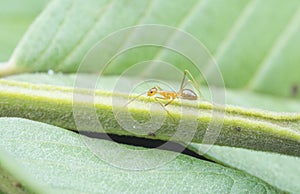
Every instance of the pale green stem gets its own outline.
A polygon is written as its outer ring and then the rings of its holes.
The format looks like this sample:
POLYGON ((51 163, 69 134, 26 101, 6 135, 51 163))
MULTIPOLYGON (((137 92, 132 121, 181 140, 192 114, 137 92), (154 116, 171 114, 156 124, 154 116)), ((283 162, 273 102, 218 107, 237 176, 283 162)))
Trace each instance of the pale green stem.
POLYGON ((16 74, 18 72, 16 66, 9 62, 0 62, 0 77, 4 77, 10 75, 16 74))
MULTIPOLYGON (((116 100, 123 100, 125 105, 128 95, 99 91, 95 92, 96 96, 95 103, 82 100, 78 103, 73 102, 73 89, 64 87, 39 85, 4 80, 0 80, 0 117, 19 117, 47 123, 76 131, 79 123, 85 132, 105 132, 113 134, 137 136, 156 139, 186 142, 190 141, 198 143, 201 143, 212 118, 211 113, 216 107, 208 103, 194 104, 187 102, 180 103, 179 101, 175 101, 167 107, 170 114, 166 114, 166 120, 156 132, 154 128, 161 121, 153 119, 153 122, 138 130, 138 133, 133 133, 135 126, 130 126, 130 122, 127 117, 123 117, 123 125, 128 125, 131 130, 125 129, 118 123, 112 109, 117 108, 117 114, 121 114, 126 113, 127 109, 123 106, 112 107, 112 97, 116 100), (96 113, 95 118, 100 121, 103 128, 100 128, 91 121, 90 113, 96 113), (189 114, 181 115, 181 107, 193 110, 189 114), (174 135, 177 129, 178 125, 183 120, 185 124, 182 127, 180 133, 174 135), (189 126, 196 117, 196 127, 192 131, 193 125, 189 126), (191 139, 185 138, 192 133, 193 135, 191 139), (74 118, 74 109, 76 114, 76 124, 74 118), (195 112, 200 111, 199 117, 195 112)), ((224 118, 215 120, 216 124, 221 124, 220 133, 213 144, 246 148, 256 150, 275 152, 292 155, 300 156, 300 114, 285 114, 227 106, 226 109, 226 114, 224 118)), ((130 112, 137 121, 141 123, 149 120, 149 105, 155 100, 145 97, 140 97, 130 104, 130 112)), ((80 90, 75 92, 82 97, 92 93, 90 91, 84 90, 80 90)), ((160 106, 160 110, 154 111, 154 116, 160 116, 166 113, 160 106)))

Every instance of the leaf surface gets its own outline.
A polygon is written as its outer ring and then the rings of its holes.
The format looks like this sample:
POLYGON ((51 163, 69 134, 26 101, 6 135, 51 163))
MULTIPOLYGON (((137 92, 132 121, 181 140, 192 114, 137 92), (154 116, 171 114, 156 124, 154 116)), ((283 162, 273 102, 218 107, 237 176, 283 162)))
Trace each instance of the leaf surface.
MULTIPOLYGON (((218 146, 213 146, 204 156, 224 165, 238 169, 248 173, 259 178, 280 189, 292 193, 298 193, 300 190, 299 182, 300 180, 300 167, 299 169, 300 158, 277 154, 250 150, 237 148, 218 146)), ((190 148, 198 153, 202 153, 199 144, 191 144, 190 148)))
MULTIPOLYGON (((112 166, 94 155, 78 134, 59 128, 45 124, 22 119, 10 118, 0 118, 0 130, 1 148, 25 169, 29 180, 36 179, 48 187, 50 192, 61 193, 69 192, 82 193, 113 192, 128 192, 132 191, 139 192, 190 192, 213 193, 223 193, 247 191, 255 192, 274 193, 278 191, 256 178, 235 170, 180 154, 177 158, 160 167, 149 170, 139 171, 120 169, 112 166)), ((97 145, 101 148, 105 148, 109 152, 114 153, 116 147, 115 143, 104 140, 91 140, 97 141, 97 145)), ((173 154, 168 151, 156 150, 152 150, 159 155, 164 155, 173 154)), ((122 145, 128 149, 139 150, 146 150, 143 148, 122 145)), ((149 162, 132 158, 132 165, 141 162, 149 162)), ((9 169, 12 175, 17 174, 19 169, 9 169)), ((35 185, 28 184, 24 185, 25 188, 31 188, 35 185)))
MULTIPOLYGON (((219 64, 227 88, 237 88, 282 96, 299 98, 298 90, 300 83, 300 78, 295 72, 299 72, 299 58, 297 52, 300 30, 298 22, 300 6, 299 1, 292 0, 287 3, 280 0, 270 1, 230 0, 225 2, 217 0, 208 1, 202 0, 185 1, 177 0, 171 2, 162 0, 148 1, 124 1, 92 0, 84 3, 80 0, 73 1, 69 0, 62 2, 58 0, 51 2, 29 30, 20 43, 12 57, 7 69, 12 71, 0 71, 1 76, 10 73, 44 71, 52 70, 67 72, 75 72, 88 50, 99 41, 110 34, 125 27, 148 24, 168 25, 190 33, 205 45, 219 64)), ((190 62, 182 56, 178 56, 166 49, 144 47, 126 52, 115 59, 106 73, 119 74, 132 65, 145 60, 161 60, 168 62, 182 70, 190 67, 190 62)), ((129 33, 128 38, 110 46, 116 49, 139 37, 129 33)), ((148 66, 141 74, 146 72, 154 74, 162 72, 160 66, 148 66)), ((210 78, 214 78, 217 71, 207 66, 210 78)), ((175 34, 170 34, 170 40, 165 40, 171 44, 174 39, 175 34)), ((91 66, 87 71, 99 70, 99 67, 91 66)))
POLYGON ((0 35, 0 61, 4 61, 9 59, 11 54, 12 54, 14 49, 24 33, 28 27, 46 4, 47 0, 43 0, 39 1, 29 0, 25 2, 16 0, 9 1, 0 1, 0 30, 1 28, 0 35))

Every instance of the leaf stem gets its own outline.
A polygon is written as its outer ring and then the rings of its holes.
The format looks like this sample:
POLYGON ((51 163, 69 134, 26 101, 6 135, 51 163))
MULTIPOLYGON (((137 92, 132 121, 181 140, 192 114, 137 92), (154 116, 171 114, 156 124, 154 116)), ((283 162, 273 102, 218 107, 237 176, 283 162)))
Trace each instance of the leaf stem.
POLYGON ((0 62, 0 77, 2 77, 14 74, 18 72, 16 68, 12 63, 8 62, 0 62))
MULTIPOLYGON (((220 119, 212 117, 212 112, 216 110, 220 112, 215 106, 207 102, 203 102, 199 104, 191 103, 187 101, 181 102, 177 101, 168 106, 168 110, 172 116, 168 114, 160 108, 151 112, 154 119, 146 125, 141 125, 149 120, 149 106, 154 104, 154 100, 146 97, 140 97, 130 104, 130 114, 136 121, 134 124, 144 126, 137 129, 130 119, 131 118, 123 115, 129 110, 124 106, 128 99, 128 95, 101 91, 94 91, 64 87, 31 84, 5 80, 0 80, 0 117, 19 117, 47 123, 75 131, 80 130, 87 132, 95 132, 134 136, 165 140, 169 140, 181 142, 186 142, 191 141, 197 143, 203 142, 203 138, 208 134, 207 128, 213 120, 216 124, 220 126, 220 131, 215 128, 211 129, 219 133, 213 144, 227 146, 238 147, 271 152, 276 152, 296 156, 300 156, 300 114, 296 114, 279 113, 228 106, 224 109, 225 117, 220 119), (93 122, 93 117, 102 124, 102 128, 93 122), (162 124, 159 118, 163 115, 167 116, 162 124), (181 114, 181 108, 187 109, 187 114, 181 114), (95 98, 89 101, 87 99, 95 94, 95 98), (113 106, 112 101, 117 102, 123 102, 113 106), (196 126, 193 132, 193 122, 196 121, 196 126), (192 139, 186 138, 192 134, 192 139), (117 117, 122 118, 117 121, 117 117), (181 126, 179 131, 176 129, 181 126)), ((134 96, 129 96, 129 98, 134 98, 134 96)))

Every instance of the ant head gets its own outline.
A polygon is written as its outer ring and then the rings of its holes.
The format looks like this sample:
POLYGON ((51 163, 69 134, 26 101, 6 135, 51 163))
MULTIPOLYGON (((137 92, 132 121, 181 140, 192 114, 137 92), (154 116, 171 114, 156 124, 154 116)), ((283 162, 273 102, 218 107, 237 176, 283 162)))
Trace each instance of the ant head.
POLYGON ((152 87, 154 88, 149 89, 147 93, 147 96, 152 96, 156 94, 158 90, 157 87, 152 87))

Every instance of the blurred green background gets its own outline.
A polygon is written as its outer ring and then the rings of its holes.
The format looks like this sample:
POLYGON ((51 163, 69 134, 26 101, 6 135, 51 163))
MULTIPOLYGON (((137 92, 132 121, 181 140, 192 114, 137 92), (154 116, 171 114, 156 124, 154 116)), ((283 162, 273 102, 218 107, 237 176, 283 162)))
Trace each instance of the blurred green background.
POLYGON ((17 44, 24 34, 30 25, 36 17, 42 10, 45 6, 49 0, 27 0, 23 1, 17 0, 0 0, 0 61, 7 61, 12 53, 17 44))

